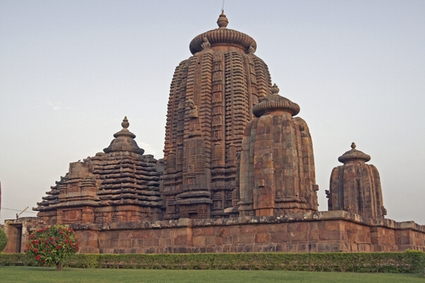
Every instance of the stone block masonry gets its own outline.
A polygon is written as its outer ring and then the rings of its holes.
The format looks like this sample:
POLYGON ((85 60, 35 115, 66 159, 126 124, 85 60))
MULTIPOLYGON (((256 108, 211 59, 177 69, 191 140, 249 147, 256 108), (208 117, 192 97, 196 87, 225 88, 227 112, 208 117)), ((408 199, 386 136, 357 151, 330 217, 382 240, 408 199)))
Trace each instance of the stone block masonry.
POLYGON ((216 253, 239 252, 365 252, 419 250, 425 251, 425 226, 419 225, 413 222, 397 222, 388 219, 380 220, 365 220, 358 215, 343 211, 326 211, 310 213, 298 213, 282 216, 239 217, 238 219, 185 219, 130 223, 88 224, 72 224, 81 243, 81 253, 216 253))

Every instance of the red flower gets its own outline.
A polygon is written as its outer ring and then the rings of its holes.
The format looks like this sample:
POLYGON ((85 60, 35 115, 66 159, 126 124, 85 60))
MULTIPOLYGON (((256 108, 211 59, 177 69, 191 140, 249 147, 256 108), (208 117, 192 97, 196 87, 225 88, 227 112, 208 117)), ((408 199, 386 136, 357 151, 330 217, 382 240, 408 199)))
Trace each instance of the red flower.
POLYGON ((39 261, 41 257, 39 256, 41 255, 38 255, 34 258, 38 261, 39 261))

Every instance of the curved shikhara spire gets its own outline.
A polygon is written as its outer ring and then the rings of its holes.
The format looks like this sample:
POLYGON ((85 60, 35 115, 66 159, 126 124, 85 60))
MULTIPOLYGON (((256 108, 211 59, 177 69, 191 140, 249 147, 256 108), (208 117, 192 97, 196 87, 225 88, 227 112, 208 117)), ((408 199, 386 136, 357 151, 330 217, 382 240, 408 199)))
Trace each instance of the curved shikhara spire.
POLYGON ((240 163, 239 199, 238 206, 239 215, 246 216, 275 216, 290 213, 318 211, 317 193, 318 187, 315 181, 315 169, 312 142, 307 123, 299 117, 293 118, 300 110, 297 104, 284 97, 280 96, 278 87, 274 85, 271 90, 271 94, 266 97, 254 107, 253 111, 256 117, 248 125, 242 140, 242 145, 240 163))
POLYGON ((330 181, 330 188, 327 192, 329 210, 343 210, 352 212, 360 215, 365 218, 374 219, 383 219, 386 214, 386 209, 384 208, 382 191, 379 172, 375 166, 370 164, 365 164, 371 159, 370 155, 356 149, 356 145, 353 141, 351 145, 351 149, 337 159, 344 164, 336 167, 332 170, 330 181))
POLYGON ((227 17, 222 13, 218 19, 219 28, 200 34, 193 39, 190 46, 193 56, 177 65, 171 84, 168 105, 164 154, 163 194, 166 198, 166 218, 170 219, 182 217, 205 218, 223 216, 225 208, 231 206, 232 192, 236 187, 237 154, 240 150, 242 137, 246 126, 252 118, 252 109, 260 100, 270 93, 271 81, 267 65, 254 54, 256 43, 250 36, 227 28, 227 17))

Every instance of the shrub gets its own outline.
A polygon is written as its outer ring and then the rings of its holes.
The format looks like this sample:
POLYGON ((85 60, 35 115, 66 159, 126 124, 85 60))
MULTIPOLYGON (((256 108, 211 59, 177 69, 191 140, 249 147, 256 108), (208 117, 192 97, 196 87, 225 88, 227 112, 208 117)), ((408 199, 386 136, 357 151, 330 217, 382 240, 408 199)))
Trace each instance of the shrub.
POLYGON ((4 231, 0 227, 0 254, 3 251, 7 244, 8 240, 4 231))
MULTIPOLYGON (((210 253, 194 254, 75 254, 67 261, 66 266, 77 268, 120 268, 155 269, 167 269, 171 270, 186 269, 243 270, 272 270, 305 271, 344 272, 356 272, 363 273, 367 272, 394 273, 422 273, 425 265, 425 253, 421 251, 407 251, 400 252, 328 253, 229 253, 214 254, 210 253)), ((0 254, 0 266, 23 265, 29 266, 35 265, 36 260, 22 254, 0 254)))
POLYGON ((39 265, 55 265, 58 271, 61 271, 64 263, 70 256, 76 253, 79 249, 77 240, 76 240, 74 231, 67 226, 59 225, 49 227, 38 230, 30 235, 27 245, 26 253, 37 261, 39 265))

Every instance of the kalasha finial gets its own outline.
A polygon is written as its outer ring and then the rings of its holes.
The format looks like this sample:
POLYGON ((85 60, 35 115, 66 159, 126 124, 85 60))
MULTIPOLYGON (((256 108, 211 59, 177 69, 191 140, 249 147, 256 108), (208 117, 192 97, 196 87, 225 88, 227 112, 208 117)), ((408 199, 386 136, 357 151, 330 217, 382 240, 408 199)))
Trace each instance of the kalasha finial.
POLYGON ((276 84, 277 83, 274 83, 271 89, 271 93, 274 95, 280 94, 279 93, 280 89, 278 87, 276 84))
POLYGON ((353 142, 352 141, 351 147, 352 149, 346 152, 341 156, 337 160, 345 164, 346 163, 352 160, 362 160, 365 162, 369 161, 371 159, 370 155, 366 154, 363 152, 356 149, 356 144, 353 142))
POLYGON ((129 123, 127 117, 125 116, 122 123, 121 124, 122 127, 126 129, 129 127, 129 123))
POLYGON ((229 22, 225 14, 224 15, 224 10, 222 10, 222 12, 219 16, 218 21, 217 19, 217 23, 219 27, 220 28, 226 28, 229 22))

